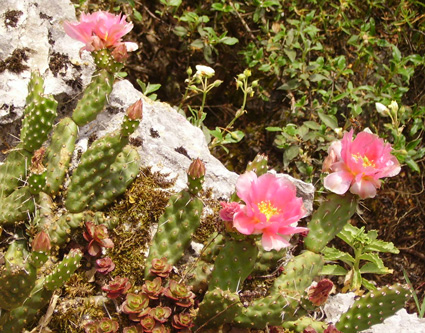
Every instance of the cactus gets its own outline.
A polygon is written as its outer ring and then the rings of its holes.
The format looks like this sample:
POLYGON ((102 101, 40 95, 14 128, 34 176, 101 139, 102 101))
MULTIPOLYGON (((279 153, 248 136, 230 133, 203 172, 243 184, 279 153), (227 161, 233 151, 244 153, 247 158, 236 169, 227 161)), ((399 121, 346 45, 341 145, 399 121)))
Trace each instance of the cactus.
POLYGON ((47 169, 46 178, 46 184, 43 191, 50 195, 56 195, 60 190, 65 178, 75 146, 78 131, 78 127, 71 118, 67 117, 61 120, 56 126, 53 131, 50 145, 47 147, 45 156, 43 162, 47 169))
POLYGON ((28 186, 27 186, 16 189, 14 192, 7 197, 0 200, 0 224, 10 224, 16 221, 22 220, 26 220, 29 216, 34 210, 35 206, 33 197, 28 186))
POLYGON ((57 101, 51 96, 43 96, 43 81, 39 73, 32 72, 29 87, 29 93, 26 100, 27 104, 24 112, 25 116, 23 120, 20 138, 22 142, 23 148, 30 152, 33 152, 41 147, 46 140, 53 126, 53 122, 57 115, 56 109, 57 107, 57 101), (34 92, 30 91, 35 88, 34 92))
POLYGON ((0 284, 3 288, 0 288, 0 308, 7 310, 10 310, 20 305, 25 299, 34 286, 36 279, 36 267, 26 260, 29 254, 27 253, 25 241, 21 240, 15 240, 10 244, 5 256, 5 265, 0 270, 0 284))
MULTIPOLYGON (((200 218, 203 207, 203 203, 198 197, 194 196, 200 189, 198 186, 198 179, 204 176, 202 173, 196 174, 192 172, 188 177, 196 180, 189 181, 189 189, 172 196, 169 200, 164 213, 158 221, 158 229, 154 237, 149 253, 145 270, 145 277, 149 277, 152 259, 167 258, 169 264, 174 265, 182 256, 185 250, 190 245, 191 236, 200 224, 200 218)), ((191 168, 193 164, 200 164, 195 160, 191 165, 189 172, 193 171, 191 168)))
POLYGON ((77 250, 71 250, 69 254, 64 257, 63 261, 56 265, 52 273, 37 280, 35 285, 25 298, 22 304, 14 308, 7 312, 2 313, 0 319, 0 331, 5 332, 18 333, 28 324, 31 322, 39 310, 47 304, 52 296, 55 289, 62 286, 76 270, 82 257, 81 251, 77 250))
POLYGON ((328 325, 323 322, 317 321, 309 317, 300 317, 300 318, 294 321, 287 321, 283 323, 282 327, 291 330, 295 332, 307 332, 306 330, 310 328, 314 330, 314 332, 319 333, 323 333, 325 329, 326 329, 328 325))
POLYGON ((289 261, 285 268, 284 272, 275 280, 273 285, 269 291, 269 296, 254 300, 250 306, 242 309, 235 319, 235 321, 239 326, 255 328, 263 328, 267 325, 281 325, 284 319, 289 320, 295 319, 295 315, 300 315, 305 312, 299 308, 299 302, 305 292, 305 290, 319 273, 323 266, 323 260, 320 255, 306 250, 305 252, 289 261))
POLYGON ((7 156, 4 164, 0 165, 0 198, 6 198, 21 185, 22 185, 27 175, 27 171, 29 167, 32 155, 29 151, 24 150, 22 144, 20 144, 12 150, 7 156))
POLYGON ((395 285, 376 289, 369 292, 356 301, 347 312, 342 315, 339 321, 336 325, 336 328, 345 333, 355 333, 366 329, 371 326, 381 322, 386 318, 394 313, 403 307, 407 299, 410 295, 410 290, 404 286, 400 285, 395 285))
POLYGON ((335 194, 328 195, 326 199, 320 206, 317 211, 313 214, 312 218, 308 225, 309 231, 308 235, 304 240, 307 249, 314 252, 319 253, 341 230, 355 212, 357 207, 357 197, 347 192, 343 197, 335 194))
POLYGON ((95 119, 100 112, 104 109, 107 99, 112 90, 114 79, 114 75, 104 68, 94 74, 92 81, 86 88, 82 97, 79 101, 73 113, 72 118, 78 126, 82 126, 95 119))

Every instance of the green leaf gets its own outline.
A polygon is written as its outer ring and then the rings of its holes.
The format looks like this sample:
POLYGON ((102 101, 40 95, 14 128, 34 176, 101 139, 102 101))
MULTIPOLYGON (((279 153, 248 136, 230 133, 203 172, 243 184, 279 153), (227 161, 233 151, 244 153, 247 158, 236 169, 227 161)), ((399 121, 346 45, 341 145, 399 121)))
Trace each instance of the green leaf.
POLYGON ((367 273, 376 274, 388 274, 393 272, 393 270, 386 268, 388 267, 382 267, 384 268, 379 267, 375 264, 371 262, 369 262, 365 264, 360 268, 360 272, 363 274, 367 273))
POLYGON ((133 14, 136 20, 140 22, 144 19, 143 18, 140 12, 135 9, 133 9, 133 14))
POLYGON ((294 158, 298 156, 300 149, 297 145, 293 145, 291 146, 285 150, 284 155, 284 161, 285 165, 290 164, 288 163, 294 159, 294 158))
POLYGON ((332 99, 334 103, 335 102, 336 102, 348 96, 350 94, 347 92, 343 92, 345 93, 342 93, 336 96, 332 99))
POLYGON ((406 163, 409 167, 410 169, 419 173, 420 173, 420 168, 419 166, 413 159, 409 158, 407 160, 406 158, 406 163))
POLYGON ((204 44, 202 40, 201 39, 197 39, 195 40, 189 45, 196 49, 202 49, 204 46, 204 44))
POLYGON ((329 80, 330 82, 330 79, 321 74, 313 74, 309 76, 309 80, 312 82, 319 82, 323 80, 329 80))
POLYGON ((350 254, 342 251, 333 247, 326 247, 321 251, 324 256, 325 261, 331 261, 340 260, 346 263, 351 266, 354 264, 355 260, 350 254))
POLYGON ((285 53, 288 57, 291 62, 294 62, 296 58, 296 51, 291 49, 285 48, 284 51, 285 53))
POLYGON ((335 116, 325 114, 319 111, 318 113, 319 117, 325 125, 331 128, 332 129, 334 129, 338 127, 338 122, 335 116))
POLYGON ((226 45, 233 45, 239 42, 239 40, 237 38, 233 37, 225 37, 221 39, 220 42, 226 45))
POLYGON ((313 121, 305 121, 303 124, 309 128, 313 130, 319 130, 321 129, 321 125, 313 121))
POLYGON ((343 228, 341 232, 338 235, 337 233, 337 237, 341 239, 346 243, 352 247, 353 247, 355 238, 358 233, 359 235, 360 229, 350 224, 346 224, 343 228))
POLYGON ((396 47, 398 46, 392 45, 392 54, 394 59, 396 63, 399 63, 401 61, 402 57, 400 50, 396 47))
POLYGON ((366 289, 371 290, 375 290, 377 289, 375 285, 371 282, 367 280, 362 277, 362 284, 366 289))
POLYGON ((282 128, 280 127, 266 127, 266 130, 272 132, 278 132, 282 131, 282 128))
POLYGON ((148 83, 144 92, 145 95, 148 95, 158 90, 161 86, 161 84, 152 84, 148 83))
POLYGON ((339 275, 344 276, 346 275, 348 271, 344 268, 341 266, 331 264, 333 265, 324 265, 323 269, 322 270, 319 274, 322 275, 339 275))
POLYGON ((398 254, 399 250, 396 248, 392 242, 387 242, 380 240, 376 239, 367 244, 367 245, 364 249, 366 252, 373 251, 398 254))
POLYGON ((185 28, 181 26, 175 26, 173 30, 174 34, 175 34, 180 37, 184 37, 187 36, 188 30, 185 28))
POLYGON ((289 81, 278 87, 277 90, 293 90, 299 87, 301 83, 299 79, 293 79, 289 81))

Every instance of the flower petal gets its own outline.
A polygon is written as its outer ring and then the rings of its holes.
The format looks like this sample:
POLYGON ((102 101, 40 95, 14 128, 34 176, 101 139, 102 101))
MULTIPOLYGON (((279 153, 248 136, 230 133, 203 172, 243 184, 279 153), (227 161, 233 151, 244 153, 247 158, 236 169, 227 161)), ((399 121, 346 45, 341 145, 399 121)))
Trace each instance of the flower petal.
POLYGON ((344 171, 340 171, 332 173, 325 177, 324 182, 324 187, 329 190, 337 194, 341 195, 347 192, 347 191, 350 187, 351 183, 353 179, 353 175, 351 173, 344 171))
POLYGON ((377 187, 375 182, 363 179, 360 179, 362 180, 356 182, 351 186, 350 191, 351 193, 359 195, 361 199, 371 198, 375 197, 377 191, 376 190, 377 187))
POLYGON ((282 237, 277 234, 265 233, 263 233, 262 240, 262 244, 263 248, 267 251, 273 250, 277 250, 278 251, 290 245, 290 243, 282 237))

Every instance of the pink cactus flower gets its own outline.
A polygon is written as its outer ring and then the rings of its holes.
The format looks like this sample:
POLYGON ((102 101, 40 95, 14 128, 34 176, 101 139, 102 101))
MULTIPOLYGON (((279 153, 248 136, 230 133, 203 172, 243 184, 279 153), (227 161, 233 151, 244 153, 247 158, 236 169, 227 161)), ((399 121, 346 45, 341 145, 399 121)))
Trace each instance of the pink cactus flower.
POLYGON ((324 179, 324 185, 328 190, 341 195, 350 190, 351 193, 359 195, 361 199, 372 198, 376 195, 376 189, 381 187, 381 183, 380 178, 395 176, 400 172, 401 168, 399 163, 395 156, 391 155, 392 148, 390 144, 386 143, 376 135, 366 131, 359 133, 353 141, 353 129, 350 132, 346 133, 340 143, 334 143, 330 146, 328 158, 325 160, 326 168, 332 172, 324 179))
MULTIPOLYGON (((81 49, 89 51, 99 50, 105 48, 113 48, 122 45, 121 38, 133 29, 133 24, 126 21, 126 15, 116 15, 103 11, 99 11, 91 14, 81 14, 80 21, 79 23, 64 22, 64 27, 65 31, 69 36, 86 44, 87 45, 81 49)), ((124 43, 127 48, 127 51, 134 51, 136 43, 124 43)))
POLYGON ((305 215, 305 209, 301 198, 296 197, 296 186, 288 180, 283 178, 279 178, 272 174, 265 174, 257 178, 257 175, 252 171, 244 174, 239 177, 236 184, 237 194, 245 203, 245 205, 240 205, 240 209, 234 214, 233 225, 241 234, 262 234, 262 245, 266 251, 274 250, 279 250, 290 245, 288 241, 292 234, 308 231, 308 229, 294 226, 297 221, 305 215))
POLYGON ((236 212, 240 209, 240 205, 236 202, 225 202, 224 201, 220 202, 220 204, 222 207, 222 208, 219 212, 219 214, 220 218, 224 221, 233 221, 233 218, 236 212))

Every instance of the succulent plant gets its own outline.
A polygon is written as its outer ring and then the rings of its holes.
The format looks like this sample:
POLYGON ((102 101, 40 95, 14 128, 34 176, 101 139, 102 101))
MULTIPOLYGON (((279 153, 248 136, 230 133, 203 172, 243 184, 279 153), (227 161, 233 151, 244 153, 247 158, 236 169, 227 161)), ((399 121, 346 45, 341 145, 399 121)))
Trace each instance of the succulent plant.
POLYGON ((106 285, 102 287, 102 290, 107 293, 107 297, 114 299, 125 294, 131 287, 131 283, 127 280, 129 279, 117 276, 111 281, 106 285))

